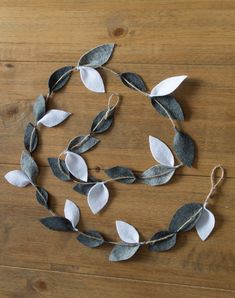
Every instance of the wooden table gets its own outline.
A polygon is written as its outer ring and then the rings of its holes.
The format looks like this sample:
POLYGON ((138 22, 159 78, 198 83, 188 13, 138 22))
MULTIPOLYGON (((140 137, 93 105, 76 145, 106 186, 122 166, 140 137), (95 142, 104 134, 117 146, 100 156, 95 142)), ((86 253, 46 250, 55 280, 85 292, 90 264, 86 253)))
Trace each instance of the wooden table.
MULTIPOLYGON (((0 0, 0 50, 1 64, 0 87, 1 94, 0 113, 0 155, 1 189, 0 212, 1 217, 0 232, 1 241, 0 297, 126 297, 235 297, 235 236, 235 164, 234 160, 235 104, 234 92, 235 32, 235 2, 226 0, 182 1, 161 0, 157 1, 95 1, 51 0, 32 1, 0 0), (192 201, 203 202, 211 186, 209 178, 212 167, 219 163, 226 168, 226 179, 214 198, 211 208, 216 217, 216 227, 212 235, 206 242, 202 242, 194 231, 179 236, 176 248, 164 253, 153 253, 144 248, 130 261, 111 264, 107 259, 111 247, 91 250, 83 246, 69 233, 59 233, 47 230, 39 223, 39 219, 47 215, 46 211, 37 204, 32 187, 18 189, 8 184, 3 177, 6 172, 18 168, 20 155, 23 148, 22 140, 24 127, 32 117, 32 105, 36 96, 47 91, 47 79, 54 70, 66 65, 74 65, 83 53, 94 46, 109 42, 116 42, 116 50, 108 66, 118 71, 130 71, 139 73, 145 80, 149 88, 164 78, 179 74, 187 74, 190 78, 174 93, 185 111, 186 119, 181 126, 195 139, 197 146, 197 157, 193 168, 183 168, 178 170, 171 183, 160 187, 151 187, 141 184, 127 185, 110 182, 111 198, 107 208, 99 215, 93 216, 87 206, 86 198, 72 191, 73 183, 62 183, 54 177, 48 167, 47 158, 58 156, 72 136, 86 133, 94 116, 106 105, 108 94, 94 94, 83 86, 78 74, 73 76, 68 87, 51 101, 50 106, 70 111, 74 114, 65 124, 53 129, 42 128, 39 148, 35 156, 41 171, 39 184, 44 186, 52 196, 52 207, 62 215, 65 198, 71 198, 81 207, 81 228, 96 228, 112 239, 118 239, 115 230, 115 219, 121 219, 132 224, 138 228, 143 239, 150 237, 155 231, 166 228, 172 215, 179 206, 192 201)), ((169 121, 157 114, 145 97, 124 86, 112 74, 104 74, 108 92, 115 91, 123 95, 112 130, 100 136, 102 142, 96 149, 84 155, 93 174, 99 177, 104 178, 102 169, 118 165, 126 166, 141 172, 154 164, 148 145, 148 136, 153 135, 172 145, 173 134, 169 121)))

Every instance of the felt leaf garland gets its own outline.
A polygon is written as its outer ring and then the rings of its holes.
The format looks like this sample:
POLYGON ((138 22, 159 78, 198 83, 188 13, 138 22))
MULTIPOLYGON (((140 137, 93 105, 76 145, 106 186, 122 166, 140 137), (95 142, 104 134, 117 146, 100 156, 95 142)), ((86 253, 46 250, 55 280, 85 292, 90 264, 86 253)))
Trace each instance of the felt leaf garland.
POLYGON ((162 81, 153 88, 150 95, 151 97, 156 96, 163 96, 171 94, 187 77, 188 76, 183 75, 181 76, 174 76, 166 79, 162 81))
POLYGON ((71 180, 69 171, 68 170, 65 164, 65 161, 61 160, 57 158, 48 158, 48 162, 53 173, 57 178, 63 181, 67 181, 71 180), (60 163, 60 168, 59 166, 60 163))
POLYGON ((74 229, 70 221, 67 219, 63 217, 58 216, 54 216, 52 217, 48 217, 40 219, 40 222, 46 227, 52 230, 59 231, 74 231, 74 229))
POLYGON ((91 149, 101 141, 96 138, 88 135, 87 136, 83 135, 75 138, 70 142, 68 147, 69 151, 79 154, 86 152, 91 149))
POLYGON ((215 218, 212 212, 210 211, 205 207, 204 207, 202 211, 202 213, 199 219, 196 224, 196 229, 199 236, 203 241, 207 239, 213 230, 215 225, 215 218))
POLYGON ((95 118, 93 122, 91 127, 91 131, 97 133, 102 133, 108 130, 111 126, 113 122, 114 111, 109 112, 107 116, 106 112, 107 114, 107 109, 98 114, 95 118))
POLYGON ((32 123, 28 123, 28 124, 25 129, 24 138, 24 143, 25 149, 32 153, 34 151, 35 151, 38 145, 38 137, 37 130, 32 123))
POLYGON ((176 233, 174 233, 172 234, 167 231, 161 231, 159 232, 158 232, 151 237, 150 241, 154 240, 160 240, 159 241, 152 243, 149 244, 149 250, 158 252, 165 251, 169 250, 175 246, 176 242, 176 233), (164 239, 162 240, 159 239, 164 239))
POLYGON ((39 120, 45 115, 46 111, 46 103, 45 99, 43 95, 39 95, 36 99, 36 100, 33 107, 33 113, 37 122, 39 120))
POLYGON ((67 67, 63 67, 55 71, 50 77, 48 83, 49 91, 50 93, 59 91, 60 90, 67 84, 71 76, 71 72, 73 68, 73 66, 65 66, 67 67))
POLYGON ((14 170, 9 172, 5 175, 5 179, 11 184, 18 187, 24 187, 30 184, 30 180, 23 171, 19 170, 14 170))
POLYGON ((36 123, 38 124, 42 124, 45 126, 49 127, 53 127, 61 123, 71 115, 71 113, 69 112, 64 111, 60 110, 52 109, 46 113, 44 117, 43 117, 36 123))
POLYGON ((135 228, 131 225, 123 221, 118 220, 117 222, 116 220, 116 226, 117 232, 121 240, 127 243, 138 243, 139 241, 139 234, 135 228))
POLYGON ((127 168, 118 166, 115 167, 107 169, 105 169, 105 173, 111 178, 116 179, 116 181, 127 184, 131 184, 132 183, 136 180, 135 176, 131 170, 127 168))
POLYGON ((195 146, 193 140, 185 133, 176 129, 176 130, 173 143, 174 149, 176 153, 177 156, 183 164, 189 167, 191 167, 193 163, 195 154, 195 146))
POLYGON ((79 68, 80 69, 80 73, 81 79, 86 88, 94 92, 100 93, 104 93, 105 91, 105 90, 102 78, 97 70, 94 69, 90 67, 86 67, 84 66, 79 68))
POLYGON ((136 88, 144 92, 148 91, 147 90, 145 83, 141 77, 138 74, 129 72, 125 72, 120 74, 120 77, 122 81, 126 86, 135 90, 135 88, 136 88))
POLYGON ((109 256, 109 261, 122 261, 130 259, 137 251, 139 249, 140 245, 136 244, 138 245, 133 245, 129 246, 125 245, 115 245, 111 252, 109 256))
POLYGON ((39 171, 38 167, 36 163, 31 156, 27 151, 23 151, 21 157, 21 168, 22 170, 30 180, 31 181, 34 183, 36 183, 37 177, 39 173, 39 171))
POLYGON ((96 231, 86 231, 88 232, 79 233, 78 237, 77 235, 77 240, 83 244, 84 245, 88 247, 93 248, 101 246, 104 242, 104 239, 102 235, 96 231))
POLYGON ((69 220, 71 223, 75 231, 76 229, 77 231, 76 227, 80 219, 80 211, 78 207, 71 201, 67 199, 64 208, 64 212, 65 218, 69 220))
POLYGON ((168 116, 164 109, 165 108, 172 118, 173 119, 179 120, 182 121, 184 120, 184 115, 180 105, 173 96, 166 96, 162 97, 152 97, 151 100, 152 106, 162 115, 166 117, 168 117, 168 116))
POLYGON ((109 198, 109 193, 107 188, 104 183, 100 182, 98 182, 89 190, 88 195, 88 204, 93 214, 97 214, 100 210, 102 210, 107 203, 109 198))
POLYGON ((150 136, 149 135, 149 140, 150 150, 155 160, 157 161, 161 164, 166 166, 173 167, 174 165, 174 157, 171 151, 167 145, 160 140, 154 137, 150 136))
POLYGON ((88 65, 92 67, 97 67, 102 65, 106 63, 110 58, 112 54, 114 48, 114 44, 103 44, 90 50, 81 57, 79 61, 78 66, 81 66, 88 65))
POLYGON ((154 186, 158 185, 162 185, 168 182, 172 177, 175 171, 175 168, 170 167, 162 165, 156 165, 152 167, 143 172, 139 177, 140 181, 148 185, 154 186))
POLYGON ((66 153, 65 162, 67 168, 72 175, 78 179, 79 179, 86 182, 88 178, 88 171, 86 163, 83 158, 79 155, 75 153, 67 151, 66 153))
POLYGON ((36 199, 38 202, 40 204, 48 209, 49 209, 48 202, 48 200, 49 196, 47 191, 42 187, 39 187, 39 185, 36 189, 36 199))

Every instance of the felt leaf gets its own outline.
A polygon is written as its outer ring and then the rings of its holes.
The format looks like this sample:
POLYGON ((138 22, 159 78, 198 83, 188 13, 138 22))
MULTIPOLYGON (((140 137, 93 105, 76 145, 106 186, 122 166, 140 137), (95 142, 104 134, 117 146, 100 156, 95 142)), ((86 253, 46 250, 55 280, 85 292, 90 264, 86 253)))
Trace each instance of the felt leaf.
POLYGON ((83 55, 80 59, 78 65, 79 66, 90 65, 88 66, 96 67, 100 66, 104 64, 108 61, 112 54, 114 48, 114 44, 104 44, 90 50, 83 55))
POLYGON ((204 207, 202 211, 202 213, 199 219, 196 224, 196 229, 199 236, 203 241, 206 240, 213 230, 215 225, 215 218, 212 212, 210 211, 205 207, 204 207))
POLYGON ((149 136, 149 140, 150 150, 155 160, 159 162, 161 164, 166 166, 173 167, 174 165, 174 157, 171 151, 168 146, 159 139, 151 136, 149 136))
POLYGON ((202 205, 197 203, 190 203, 183 206, 177 210, 170 223, 169 230, 170 233, 175 233, 181 231, 188 231, 192 229, 196 224, 200 217, 202 213, 202 209, 203 209, 202 205))
POLYGON ((158 242, 150 243, 149 246, 148 245, 150 251, 155 251, 157 252, 166 251, 174 247, 176 243, 176 233, 171 234, 167 231, 160 231, 153 235, 150 240, 159 240, 158 242), (162 240, 159 239, 164 239, 162 240))
POLYGON ((116 220, 116 226, 117 232, 121 240, 127 243, 138 243, 139 241, 139 234, 137 230, 131 225, 123 221, 118 220, 117 222, 116 220))
POLYGON ((74 229, 70 221, 67 219, 63 217, 55 216, 51 217, 48 217, 40 219, 40 222, 46 227, 52 230, 59 231, 74 231, 74 229))
POLYGON ((80 219, 80 211, 78 207, 71 201, 70 200, 66 200, 64 208, 64 212, 65 218, 69 220, 71 223, 75 231, 76 229, 77 231, 76 227, 80 219))
POLYGON ((36 99, 36 100, 33 107, 33 113, 37 122, 39 120, 45 115, 46 111, 46 103, 45 99, 43 95, 39 95, 36 99))
POLYGON ((175 168, 170 167, 162 165, 156 165, 152 167, 143 172, 139 177, 140 181, 148 185, 149 185, 153 186, 166 184, 172 177, 175 171, 175 168))
POLYGON ((24 143, 25 149, 32 153, 32 152, 36 150, 38 143, 38 137, 37 130, 32 123, 28 123, 28 124, 25 129, 24 138, 24 143))
POLYGON ((38 203, 42 205, 48 209, 49 208, 48 203, 48 198, 49 196, 47 191, 42 187, 37 187, 36 196, 36 200, 37 198, 38 203))
POLYGON ((107 203, 109 198, 109 192, 107 188, 103 182, 98 182, 89 190, 88 195, 88 204, 93 214, 97 214, 100 210, 102 210, 107 203))
POLYGON ((114 110, 109 113, 107 117, 105 117, 106 115, 107 109, 105 110, 100 112, 95 118, 92 124, 91 128, 91 132, 100 133, 102 133, 108 130, 111 126, 113 122, 114 112, 114 110))
POLYGON ((189 167, 191 167, 193 163, 195 154, 195 147, 194 142, 189 135, 183 132, 176 129, 176 132, 174 138, 173 144, 175 152, 180 161, 185 165, 189 167))
POLYGON ((123 178, 121 179, 115 180, 122 183, 129 184, 133 183, 136 179, 134 174, 133 173, 130 169, 124 167, 116 166, 117 167, 108 168, 110 169, 105 169, 105 173, 111 178, 115 179, 118 178, 123 178))
POLYGON ((109 256, 109 261, 123 261, 129 259, 136 253, 140 246, 141 245, 133 245, 129 246, 125 245, 117 245, 119 244, 115 245, 111 252, 109 256))
POLYGON ((153 97, 151 98, 151 102, 154 108, 162 115, 168 117, 168 116, 164 109, 165 108, 173 119, 180 120, 184 120, 184 115, 180 105, 173 96, 166 96, 162 97, 153 97))
POLYGON ((39 173, 39 171, 38 167, 36 163, 28 152, 24 151, 23 150, 21 157, 21 168, 22 170, 33 183, 36 183, 37 177, 39 173))
POLYGON ((64 111, 55 109, 50 109, 45 115, 45 116, 40 119, 37 123, 38 124, 42 124, 47 127, 53 127, 61 123, 71 115, 71 113, 69 112, 64 111))
POLYGON ((57 158, 48 158, 48 161, 51 169, 54 175, 59 179, 63 181, 67 181, 71 180, 69 171, 67 169, 64 161, 57 158), (59 168, 59 164, 60 162, 60 166, 59 168), (61 171, 62 168, 63 172, 61 171), (61 169, 60 168, 61 166, 61 169))
POLYGON ((63 88, 68 82, 71 76, 71 71, 73 68, 73 66, 65 66, 55 71, 50 77, 48 83, 48 85, 50 93, 52 92, 56 92, 63 88))
POLYGON ((81 79, 86 88, 94 92, 103 93, 105 92, 105 90, 102 78, 97 70, 94 69, 90 67, 88 67, 82 66, 84 67, 80 67, 80 73, 81 79))
POLYGON ((85 152, 91 149, 97 144, 101 141, 96 138, 88 135, 83 135, 75 138, 71 141, 68 147, 68 150, 75 153, 80 154, 85 152))
POLYGON ((67 168, 72 175, 78 179, 79 179, 86 182, 88 178, 88 169, 86 163, 83 158, 79 155, 75 153, 67 151, 66 153, 65 162, 67 168))
POLYGON ((77 240, 83 244, 84 245, 88 247, 93 248, 101 246, 104 242, 103 236, 99 233, 95 231, 86 231, 88 232, 79 233, 78 237, 77 235, 77 240))
POLYGON ((26 176, 24 172, 20 170, 14 170, 9 172, 5 175, 5 179, 11 184, 18 187, 24 187, 30 184, 30 179, 26 176))
POLYGON ((124 72, 126 73, 121 73, 120 77, 122 81, 126 86, 135 90, 134 86, 135 87, 140 90, 144 92, 148 91, 147 90, 145 83, 141 77, 138 74, 129 72, 124 72))
POLYGON ((83 195, 87 196, 90 189, 98 182, 100 182, 99 180, 93 177, 89 176, 87 182, 89 183, 84 183, 80 184, 78 183, 73 189, 79 193, 83 195))
POLYGON ((187 77, 188 76, 182 75, 180 76, 174 76, 166 79, 162 81, 153 88, 150 95, 151 97, 154 96, 163 96, 171 94, 187 77))

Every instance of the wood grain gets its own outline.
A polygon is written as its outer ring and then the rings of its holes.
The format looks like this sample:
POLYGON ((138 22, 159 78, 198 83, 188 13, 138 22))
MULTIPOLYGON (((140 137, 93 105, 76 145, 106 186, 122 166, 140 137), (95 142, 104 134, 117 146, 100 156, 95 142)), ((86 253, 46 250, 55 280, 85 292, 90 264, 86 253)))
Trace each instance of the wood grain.
MULTIPOLYGON (((71 0, 31 1, 1 0, 0 5, 0 176, 1 189, 0 212, 0 297, 117 297, 141 297, 145 296, 162 297, 234 297, 235 257, 234 253, 235 205, 234 201, 235 187, 234 137, 235 127, 234 80, 235 76, 234 1, 198 1, 145 0, 139 1, 77 1, 71 0), (35 156, 41 170, 39 184, 44 186, 52 196, 52 208, 62 215, 65 198, 71 198, 80 206, 82 214, 81 228, 95 228, 111 239, 117 240, 114 223, 117 218, 127 221, 139 229, 142 238, 146 239, 158 230, 167 228, 170 218, 179 206, 191 201, 202 202, 210 189, 209 175, 212 167, 220 162, 226 169, 226 180, 214 198, 210 208, 215 214, 217 224, 212 236, 205 242, 200 241, 195 231, 179 235, 176 248, 166 253, 151 253, 144 247, 131 261, 115 264, 107 262, 110 246, 92 250, 80 245, 73 234, 49 232, 39 222, 39 218, 49 215, 36 202, 32 188, 17 189, 7 183, 3 177, 6 172, 18 168, 24 127, 32 118, 32 104, 38 94, 47 92, 47 79, 54 70, 65 65, 74 65, 81 55, 90 48, 106 42, 116 42, 116 50, 108 66, 118 71, 135 71, 144 78, 149 88, 166 77, 178 74, 187 74, 190 78, 174 93, 182 106, 187 120, 180 125, 192 136, 197 145, 197 155, 194 167, 180 169, 169 184, 161 187, 150 187, 140 184, 128 185, 109 183, 111 198, 107 208, 98 216, 93 216, 87 206, 86 198, 74 192, 72 183, 62 183, 52 175, 47 162, 48 157, 56 157, 65 147, 70 137, 87 132, 95 115, 106 106, 108 95, 91 93, 82 85, 78 73, 73 76, 67 87, 50 102, 50 107, 60 108, 74 113, 65 124, 53 129, 40 128, 40 146, 35 156)), ((96 148, 84 155, 93 174, 104 179, 103 169, 122 163, 136 171, 142 171, 155 164, 148 147, 148 135, 159 137, 171 146, 173 132, 168 120, 156 113, 145 97, 124 86, 110 74, 102 72, 108 92, 115 91, 122 95, 113 126, 109 132, 100 136, 101 142, 96 148)))

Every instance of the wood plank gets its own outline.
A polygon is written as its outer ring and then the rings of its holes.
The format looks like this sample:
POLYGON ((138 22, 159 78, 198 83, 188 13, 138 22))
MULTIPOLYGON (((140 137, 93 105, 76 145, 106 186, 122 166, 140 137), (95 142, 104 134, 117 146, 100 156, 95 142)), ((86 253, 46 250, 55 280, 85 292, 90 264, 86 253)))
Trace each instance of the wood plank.
MULTIPOLYGON (((35 202, 33 190, 29 187, 22 189, 17 189, 6 182, 1 177, 2 193, 0 204, 0 216, 1 220, 0 231, 1 246, 0 251, 0 265, 32 268, 57 271, 100 275, 121 278, 127 278, 204 287, 208 287, 235 290, 234 276, 235 272, 235 257, 234 252, 235 238, 233 232, 235 228, 234 203, 234 194, 235 188, 234 179, 226 179, 224 184, 215 196, 211 208, 216 217, 217 224, 212 236, 205 242, 201 241, 194 231, 179 235, 175 249, 164 253, 152 253, 143 247, 132 260, 125 262, 111 263, 107 260, 111 247, 106 245, 98 249, 91 250, 79 244, 74 235, 67 233, 49 231, 40 224, 38 219, 49 214, 35 202)), ((128 222, 138 228, 142 239, 147 239, 157 230, 166 229, 173 214, 182 205, 191 202, 202 202, 206 196, 210 186, 208 177, 185 177, 168 185, 154 188, 139 184, 130 186, 116 183, 110 183, 110 202, 102 214, 97 216, 92 215, 87 205, 86 198, 76 193, 72 189, 73 184, 61 182, 52 176, 48 168, 43 168, 40 175, 39 184, 44 186, 52 195, 52 206, 58 214, 63 214, 63 206, 66 198, 72 199, 80 206, 82 215, 80 229, 97 229, 110 239, 118 240, 115 230, 115 220, 120 219, 128 222)), ((0 165, 0 177, 15 167, 0 165)))

